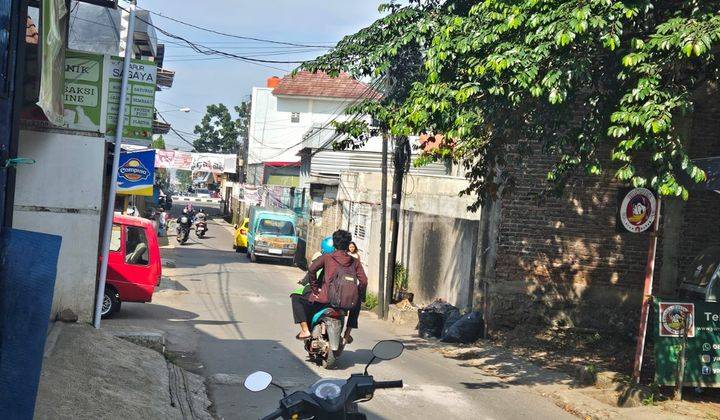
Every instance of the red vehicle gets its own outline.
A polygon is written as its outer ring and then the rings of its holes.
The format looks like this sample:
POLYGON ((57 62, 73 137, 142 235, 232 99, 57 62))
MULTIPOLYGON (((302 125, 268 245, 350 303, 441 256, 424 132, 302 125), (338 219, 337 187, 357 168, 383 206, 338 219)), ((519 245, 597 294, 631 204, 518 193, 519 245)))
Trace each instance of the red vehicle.
POLYGON ((112 234, 109 256, 107 280, 101 315, 105 318, 110 317, 120 310, 122 302, 150 302, 156 287, 160 283, 162 269, 157 234, 151 221, 143 218, 120 215, 114 215, 112 234))

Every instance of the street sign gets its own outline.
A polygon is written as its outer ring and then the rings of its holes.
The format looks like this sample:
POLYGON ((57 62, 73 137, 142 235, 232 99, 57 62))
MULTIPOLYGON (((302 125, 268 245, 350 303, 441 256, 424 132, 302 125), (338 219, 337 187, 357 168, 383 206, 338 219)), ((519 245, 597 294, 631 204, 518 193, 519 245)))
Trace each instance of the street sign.
MULTIPOLYGON (((123 131, 123 138, 150 142, 152 138, 152 123, 154 115, 154 108, 157 74, 157 68, 155 63, 150 61, 133 59, 130 64, 123 131)), ((115 136, 119 109, 123 62, 121 57, 110 56, 108 60, 105 73, 108 80, 107 111, 107 120, 106 135, 115 136)))
POLYGON ((655 380, 659 385, 674 386, 676 382, 678 357, 681 351, 682 343, 681 333, 683 316, 688 327, 687 333, 686 362, 683 384, 687 386, 700 387, 720 387, 720 303, 706 302, 680 302, 655 299, 655 334, 654 348, 656 369, 655 380))

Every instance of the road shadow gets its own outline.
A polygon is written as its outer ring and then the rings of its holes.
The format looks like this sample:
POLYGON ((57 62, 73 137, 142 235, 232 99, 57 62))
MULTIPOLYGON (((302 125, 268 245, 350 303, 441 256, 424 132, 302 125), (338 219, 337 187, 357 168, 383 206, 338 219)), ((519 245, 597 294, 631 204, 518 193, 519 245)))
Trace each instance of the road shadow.
POLYGON ((371 360, 373 356, 371 349, 358 349, 356 350, 344 350, 342 354, 338 360, 337 358, 336 365, 337 369, 345 369, 352 368, 356 366, 360 366, 364 367, 371 360))

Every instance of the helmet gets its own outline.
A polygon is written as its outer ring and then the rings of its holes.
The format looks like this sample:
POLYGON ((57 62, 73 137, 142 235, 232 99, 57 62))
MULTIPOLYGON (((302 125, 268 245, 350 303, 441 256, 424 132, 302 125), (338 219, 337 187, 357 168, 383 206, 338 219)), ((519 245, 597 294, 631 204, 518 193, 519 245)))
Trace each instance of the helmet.
POLYGON ((335 250, 333 243, 333 241, 332 236, 327 236, 322 240, 321 245, 321 250, 322 254, 326 254, 334 252, 335 250))
POLYGON ((187 214, 188 213, 188 209, 187 208, 183 208, 182 212, 183 214, 187 214))

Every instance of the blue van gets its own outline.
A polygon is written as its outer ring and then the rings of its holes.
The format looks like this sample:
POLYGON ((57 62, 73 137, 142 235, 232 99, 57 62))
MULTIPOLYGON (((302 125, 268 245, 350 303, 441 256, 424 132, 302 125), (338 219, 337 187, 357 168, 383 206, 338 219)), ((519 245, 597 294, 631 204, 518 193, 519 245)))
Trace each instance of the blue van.
POLYGON ((281 260, 294 260, 298 243, 297 226, 297 217, 295 213, 289 210, 255 206, 250 208, 249 215, 249 224, 247 236, 248 240, 247 254, 251 261, 256 262, 258 258, 263 258, 281 260))

